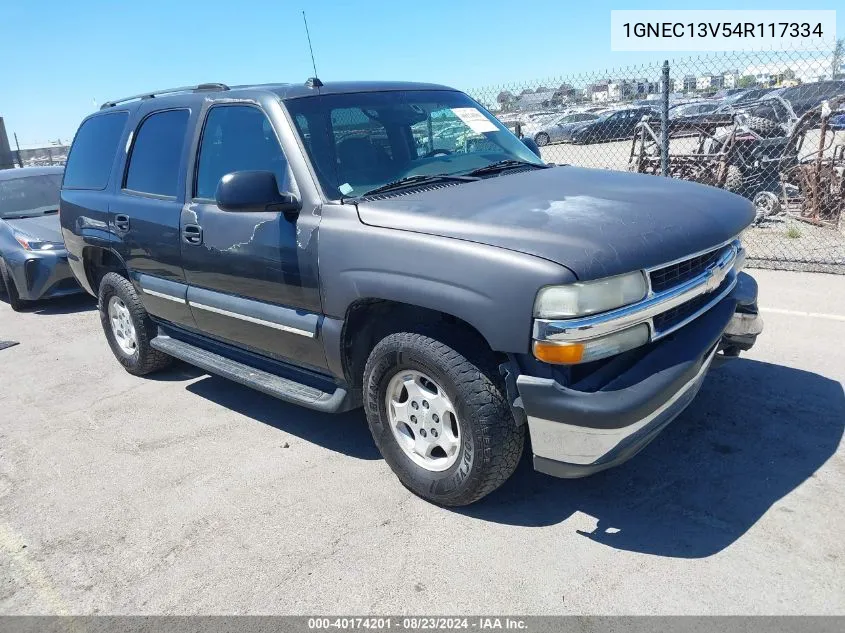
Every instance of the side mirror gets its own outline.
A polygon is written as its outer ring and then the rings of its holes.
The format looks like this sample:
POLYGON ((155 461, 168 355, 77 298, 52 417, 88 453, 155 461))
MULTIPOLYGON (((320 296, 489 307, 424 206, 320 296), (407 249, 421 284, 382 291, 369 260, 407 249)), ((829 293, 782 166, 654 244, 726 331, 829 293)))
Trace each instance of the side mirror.
POLYGON ((521 139, 524 145, 533 153, 539 158, 542 158, 540 150, 536 142, 530 137, 526 136, 521 139))
POLYGON ((238 171, 224 175, 218 185, 215 198, 218 206, 221 210, 235 212, 266 211, 297 212, 300 208, 300 201, 291 193, 279 193, 276 175, 269 171, 238 171))

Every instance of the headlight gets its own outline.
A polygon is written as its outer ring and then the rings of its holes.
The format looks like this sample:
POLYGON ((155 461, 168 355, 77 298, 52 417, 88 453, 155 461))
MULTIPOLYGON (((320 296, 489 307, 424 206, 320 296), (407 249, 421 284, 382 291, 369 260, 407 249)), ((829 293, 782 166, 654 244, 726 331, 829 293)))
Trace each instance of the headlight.
POLYGON ((649 327, 645 322, 636 326, 611 334, 583 341, 573 342, 535 341, 533 345, 533 351, 536 358, 543 362, 555 364, 571 364, 584 363, 615 355, 646 344, 649 340, 649 327))
POLYGON ((25 249, 31 251, 42 251, 60 249, 64 248, 64 243, 62 242, 43 241, 20 233, 15 233, 14 236, 17 242, 25 249))
POLYGON ((640 301, 646 296, 648 288, 644 273, 636 272, 589 282, 579 282, 563 286, 551 286, 541 289, 536 298, 534 309, 534 316, 540 318, 568 318, 588 315, 606 311, 640 301))

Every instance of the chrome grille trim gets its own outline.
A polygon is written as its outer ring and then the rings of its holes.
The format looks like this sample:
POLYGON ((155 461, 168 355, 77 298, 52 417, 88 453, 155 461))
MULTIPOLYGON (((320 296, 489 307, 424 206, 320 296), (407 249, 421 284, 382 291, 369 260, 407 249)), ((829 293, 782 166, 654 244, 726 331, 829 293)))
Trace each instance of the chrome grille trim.
POLYGON ((739 240, 732 240, 723 244, 653 268, 645 269, 648 273, 730 245, 712 266, 687 281, 660 292, 649 291, 647 297, 636 303, 595 315, 568 319, 534 319, 533 340, 541 340, 566 342, 587 340, 622 330, 643 323, 649 323, 652 342, 673 332, 705 312, 732 291, 736 283, 736 273, 734 266, 741 248, 739 240), (654 328, 653 317, 683 304, 697 297, 720 290, 718 294, 701 309, 665 330, 657 332, 654 328), (723 289, 724 280, 729 280, 723 289))

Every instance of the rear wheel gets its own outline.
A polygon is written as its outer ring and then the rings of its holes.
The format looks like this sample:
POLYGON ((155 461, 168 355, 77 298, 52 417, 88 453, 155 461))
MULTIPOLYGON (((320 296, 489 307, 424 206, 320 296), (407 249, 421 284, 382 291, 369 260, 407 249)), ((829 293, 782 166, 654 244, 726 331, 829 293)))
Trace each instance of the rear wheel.
POLYGON ((756 213, 755 222, 759 223, 765 218, 779 213, 781 209, 781 205, 779 197, 773 192, 767 191, 757 193, 754 197, 753 202, 756 213))
POLYGON ((459 506, 475 502, 499 487, 514 472, 522 453, 525 429, 514 420, 504 394, 504 388, 493 357, 489 350, 459 352, 453 333, 446 328, 438 328, 424 333, 404 332, 390 334, 378 343, 369 356, 364 372, 365 406, 369 425, 376 444, 390 467, 406 487, 419 496, 440 505, 459 506))
POLYGON ((541 132, 536 135, 534 139, 537 145, 541 147, 548 145, 550 141, 550 136, 546 133, 541 132))
POLYGON ((108 273, 101 280, 99 294, 99 308, 101 323, 108 342, 116 358, 130 374, 143 375, 163 368, 171 364, 172 358, 150 346, 150 342, 156 335, 156 327, 145 310, 133 286, 128 280, 117 273, 108 273))
POLYGON ((26 307, 27 301, 21 300, 13 278, 8 271, 7 266, 4 260, 0 258, 0 280, 2 280, 2 285, 5 291, 9 304, 13 311, 19 312, 26 307))

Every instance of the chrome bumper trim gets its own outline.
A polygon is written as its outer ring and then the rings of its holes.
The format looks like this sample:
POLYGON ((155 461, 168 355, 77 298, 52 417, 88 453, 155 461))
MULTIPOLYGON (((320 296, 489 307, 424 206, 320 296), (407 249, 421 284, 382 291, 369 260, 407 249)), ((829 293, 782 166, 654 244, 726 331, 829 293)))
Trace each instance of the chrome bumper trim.
POLYGON ((528 416, 528 423, 531 442, 536 456, 568 464, 585 465, 592 465, 612 459, 617 449, 629 438, 652 425, 666 424, 677 416, 688 406, 699 390, 716 352, 718 347, 714 347, 698 372, 667 401, 648 416, 626 427, 615 429, 605 429, 576 426, 557 421, 528 416))
POLYGON ((651 340, 656 340, 671 333, 691 321, 711 307, 729 293, 736 283, 736 273, 733 269, 741 247, 737 240, 731 242, 731 248, 725 252, 715 264, 695 277, 666 291, 651 293, 644 299, 636 303, 603 313, 580 318, 566 319, 535 319, 533 329, 533 340, 566 341, 577 341, 590 339, 612 333, 644 322, 650 324, 651 340), (731 282, 713 301, 680 323, 665 331, 655 332, 652 321, 653 317, 685 303, 703 294, 712 292, 720 287, 727 277, 731 282))

